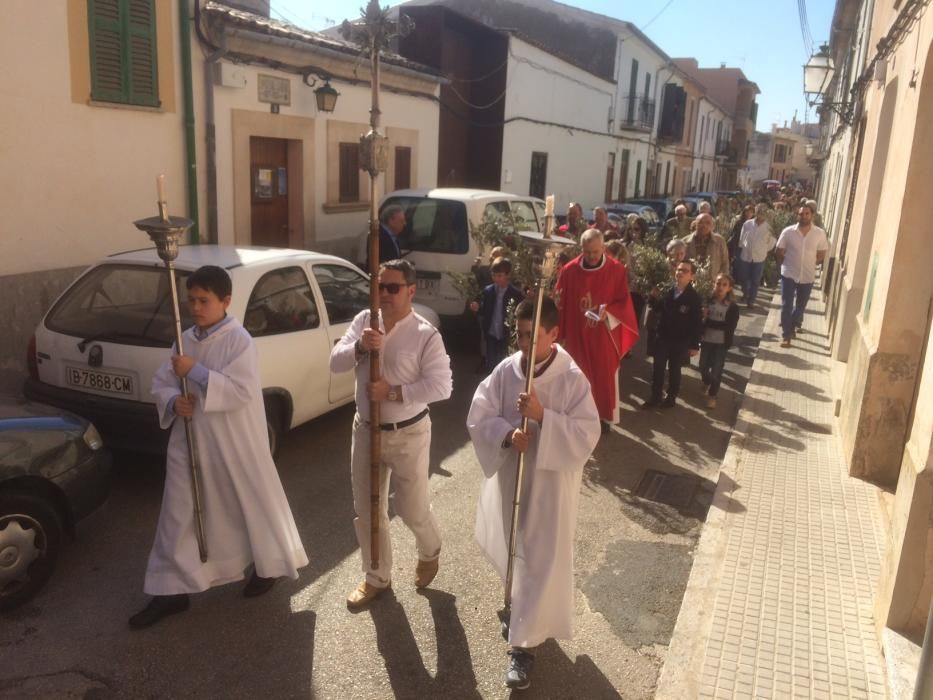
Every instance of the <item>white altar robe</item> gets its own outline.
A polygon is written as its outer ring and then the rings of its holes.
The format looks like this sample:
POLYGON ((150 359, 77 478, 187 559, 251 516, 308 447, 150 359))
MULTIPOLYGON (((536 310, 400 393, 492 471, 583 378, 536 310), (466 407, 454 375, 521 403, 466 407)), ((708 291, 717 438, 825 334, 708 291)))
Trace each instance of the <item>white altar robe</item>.
POLYGON ((163 429, 171 426, 163 498, 155 540, 148 561, 143 590, 150 595, 192 593, 244 578, 245 571, 253 562, 259 577, 298 577, 297 569, 309 563, 270 452, 256 346, 246 330, 234 319, 203 340, 197 340, 192 328, 183 333, 184 352, 209 370, 207 392, 189 378, 189 391, 195 398, 193 424, 200 460, 202 514, 208 551, 208 562, 200 562, 193 511, 189 459, 183 419, 175 416, 170 408, 173 397, 180 395, 179 382, 168 359, 153 377, 152 390, 163 429))
MULTIPOLYGON (((529 420, 530 446, 526 453, 513 584, 509 644, 521 647, 534 647, 550 638, 568 639, 573 636, 574 598, 574 540, 577 507, 584 466, 602 434, 598 413, 587 378, 562 347, 557 346, 557 356, 543 374, 534 380, 534 390, 545 409, 541 425, 529 420)), ((475 535, 482 550, 504 580, 507 572, 508 546, 518 454, 514 449, 501 447, 504 440, 522 421, 515 404, 526 383, 521 368, 521 353, 516 353, 499 364, 477 388, 466 423, 478 458, 486 477, 481 491, 476 518, 475 535)))

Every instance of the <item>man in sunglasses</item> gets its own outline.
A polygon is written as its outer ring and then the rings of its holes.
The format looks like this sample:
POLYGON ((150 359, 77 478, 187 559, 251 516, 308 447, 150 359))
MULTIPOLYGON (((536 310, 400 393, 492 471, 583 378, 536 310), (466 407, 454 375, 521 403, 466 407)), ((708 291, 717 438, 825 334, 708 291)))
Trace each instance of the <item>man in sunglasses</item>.
POLYGON ((415 577, 416 588, 427 587, 437 574, 441 543, 439 529, 431 511, 428 485, 431 430, 428 404, 449 398, 453 387, 450 362, 440 334, 430 323, 412 310, 416 278, 414 266, 409 261, 397 259, 381 263, 379 276, 380 330, 371 330, 369 309, 359 313, 331 353, 330 368, 333 373, 356 370, 356 413, 353 424, 351 452, 351 480, 356 517, 354 521, 365 578, 347 597, 349 610, 358 610, 387 590, 391 584, 392 555, 387 508, 389 477, 393 482, 395 511, 414 534, 418 556, 415 577), (378 568, 371 568, 370 543, 370 400, 380 401, 381 449, 379 547, 378 568), (379 350, 382 373, 379 382, 370 382, 369 354, 379 350))

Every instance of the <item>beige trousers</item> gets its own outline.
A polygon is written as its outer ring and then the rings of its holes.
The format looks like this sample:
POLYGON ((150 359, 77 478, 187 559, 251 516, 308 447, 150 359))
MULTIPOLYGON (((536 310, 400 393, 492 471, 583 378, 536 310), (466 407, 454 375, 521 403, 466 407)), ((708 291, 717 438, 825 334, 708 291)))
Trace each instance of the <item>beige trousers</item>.
POLYGON ((370 586, 386 587, 391 579, 392 553, 387 506, 390 480, 394 496, 394 510, 415 536, 418 559, 430 561, 439 558, 441 544, 440 533, 432 512, 429 495, 429 464, 431 429, 430 417, 426 416, 415 424, 398 430, 381 432, 381 448, 379 526, 379 554, 378 569, 371 568, 370 501, 370 426, 356 414, 353 425, 351 453, 351 471, 353 498, 356 515, 354 523, 362 558, 362 569, 370 586))

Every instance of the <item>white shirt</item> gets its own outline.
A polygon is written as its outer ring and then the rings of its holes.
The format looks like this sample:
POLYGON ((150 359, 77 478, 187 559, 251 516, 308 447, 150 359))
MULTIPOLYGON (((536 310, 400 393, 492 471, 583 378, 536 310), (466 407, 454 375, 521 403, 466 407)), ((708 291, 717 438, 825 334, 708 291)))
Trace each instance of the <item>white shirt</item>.
MULTIPOLYGON (((396 423, 412 418, 426 409, 429 403, 449 398, 452 391, 452 376, 449 359, 440 334, 427 320, 412 311, 393 326, 392 330, 384 335, 380 355, 383 377, 389 385, 401 387, 401 401, 381 401, 379 423, 396 423)), ((370 323, 370 311, 364 310, 358 314, 331 353, 329 369, 336 374, 356 368, 356 406, 361 419, 368 422, 370 407, 366 389, 370 381, 369 355, 356 356, 355 344, 370 323)), ((380 329, 385 329, 380 313, 380 329)))
POLYGON ((772 234, 769 223, 765 220, 759 225, 755 219, 750 219, 743 224, 739 237, 740 259, 746 262, 760 263, 765 261, 768 253, 775 245, 775 239, 772 234))
POLYGON ((784 229, 780 235, 776 247, 784 251, 784 256, 781 268, 781 275, 790 279, 799 284, 812 284, 815 280, 817 251, 828 251, 828 241, 824 230, 812 224, 805 237, 799 230, 799 225, 795 224, 784 229))

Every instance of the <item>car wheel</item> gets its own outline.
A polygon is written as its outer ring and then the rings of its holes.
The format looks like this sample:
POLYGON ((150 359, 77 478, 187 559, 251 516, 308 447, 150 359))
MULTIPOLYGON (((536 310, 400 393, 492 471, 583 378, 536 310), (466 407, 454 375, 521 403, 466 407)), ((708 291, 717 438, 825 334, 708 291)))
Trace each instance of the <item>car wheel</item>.
POLYGON ((270 447, 270 451, 273 457, 277 455, 284 433, 284 417, 283 412, 277 402, 273 401, 265 403, 265 409, 267 430, 270 447))
POLYGON ((11 609, 31 599, 45 584, 52 574, 59 552, 62 539, 62 526, 61 519, 53 505, 38 495, 26 493, 0 494, 0 610, 11 609))

